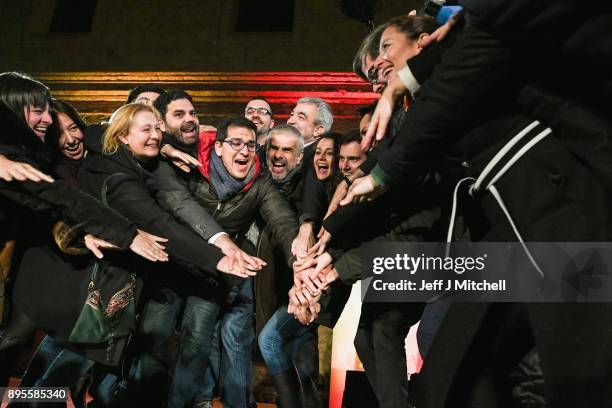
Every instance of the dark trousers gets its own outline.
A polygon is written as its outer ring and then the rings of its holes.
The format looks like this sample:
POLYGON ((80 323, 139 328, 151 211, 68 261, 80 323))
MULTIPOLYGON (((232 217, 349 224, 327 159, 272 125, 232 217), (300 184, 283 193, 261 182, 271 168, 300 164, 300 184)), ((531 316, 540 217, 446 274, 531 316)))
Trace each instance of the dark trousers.
POLYGON ((360 320, 354 342, 358 355, 364 366, 367 377, 376 395, 381 408, 394 407, 404 407, 408 390, 406 359, 404 342, 410 328, 414 324, 419 320, 423 309, 423 303, 363 303, 360 320))

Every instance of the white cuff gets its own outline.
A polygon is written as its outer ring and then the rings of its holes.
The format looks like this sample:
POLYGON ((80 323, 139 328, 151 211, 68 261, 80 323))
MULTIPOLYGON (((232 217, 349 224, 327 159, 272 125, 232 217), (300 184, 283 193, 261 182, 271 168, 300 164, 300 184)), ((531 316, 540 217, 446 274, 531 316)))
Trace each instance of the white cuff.
POLYGON ((215 234, 210 238, 209 238, 207 242, 213 246, 217 239, 224 235, 227 236, 229 236, 230 235, 225 232, 220 232, 215 234))
POLYGON ((399 78, 404 84, 406 88, 412 97, 415 97, 415 95, 420 89, 420 85, 414 76, 410 69, 408 65, 399 70, 397 74, 399 78))

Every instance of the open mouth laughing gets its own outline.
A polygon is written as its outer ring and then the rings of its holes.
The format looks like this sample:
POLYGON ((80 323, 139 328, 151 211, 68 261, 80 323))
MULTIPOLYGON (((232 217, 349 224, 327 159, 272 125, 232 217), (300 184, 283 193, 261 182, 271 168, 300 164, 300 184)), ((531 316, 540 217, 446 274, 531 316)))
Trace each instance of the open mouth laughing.
POLYGON ((63 149, 66 155, 67 156, 71 158, 76 159, 80 158, 83 152, 83 145, 81 140, 80 139, 76 139, 72 142, 68 142, 64 143, 63 149))
POLYGON ((318 180, 323 180, 327 178, 330 175, 331 171, 329 163, 328 163, 324 161, 319 161, 318 163, 317 161, 315 168, 318 180))
POLYGON ((33 130, 38 137, 42 139, 43 138, 45 137, 48 129, 48 125, 36 125, 38 126, 34 126, 33 130))

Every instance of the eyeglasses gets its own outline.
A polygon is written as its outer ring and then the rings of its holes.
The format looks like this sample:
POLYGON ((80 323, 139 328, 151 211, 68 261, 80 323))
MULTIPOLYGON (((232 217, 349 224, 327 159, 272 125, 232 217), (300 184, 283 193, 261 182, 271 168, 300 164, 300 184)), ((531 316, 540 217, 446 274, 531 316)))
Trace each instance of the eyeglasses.
POLYGON ((269 110, 265 108, 257 108, 249 107, 245 109, 245 114, 247 115, 251 115, 255 113, 256 112, 260 115, 272 115, 272 112, 269 110))
POLYGON ((223 143, 228 143, 234 151, 240 152, 246 144, 248 151, 252 152, 256 151, 258 146, 256 142, 257 141, 253 141, 245 142, 241 140, 231 139, 229 140, 224 140, 223 143))

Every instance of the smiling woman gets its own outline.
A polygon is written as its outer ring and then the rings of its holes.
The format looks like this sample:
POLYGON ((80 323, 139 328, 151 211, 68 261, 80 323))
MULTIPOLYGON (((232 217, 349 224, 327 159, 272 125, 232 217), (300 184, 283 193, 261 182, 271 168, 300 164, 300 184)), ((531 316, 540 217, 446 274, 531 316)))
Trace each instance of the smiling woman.
POLYGON ((115 154, 121 145, 125 146, 137 160, 144 161, 157 157, 159 153, 159 146, 162 135, 160 124, 162 120, 158 112, 152 107, 142 104, 137 103, 125 105, 116 112, 114 119, 104 133, 103 142, 103 151, 107 154, 115 154))
POLYGON ((323 181, 327 180, 337 172, 335 171, 338 166, 338 151, 339 149, 338 142, 340 135, 334 132, 325 133, 316 144, 313 162, 315 174, 318 180, 323 181))

